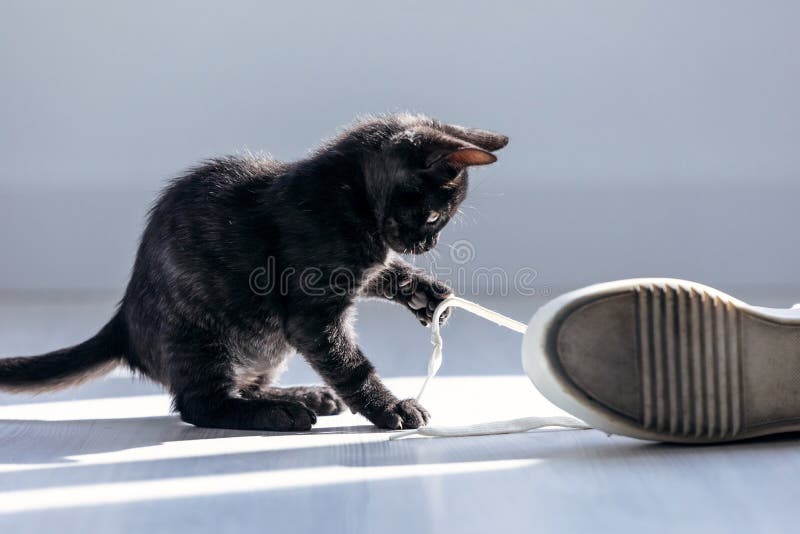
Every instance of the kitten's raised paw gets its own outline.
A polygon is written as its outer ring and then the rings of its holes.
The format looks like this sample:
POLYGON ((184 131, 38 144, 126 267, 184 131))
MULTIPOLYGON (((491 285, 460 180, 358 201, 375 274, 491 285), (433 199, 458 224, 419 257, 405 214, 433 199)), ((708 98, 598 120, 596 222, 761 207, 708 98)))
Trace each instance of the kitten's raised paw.
POLYGON ((394 430, 407 429, 415 429, 426 425, 430 419, 430 415, 427 410, 423 407, 414 399, 406 399, 397 402, 389 407, 384 411, 371 417, 370 420, 378 427, 394 430))
MULTIPOLYGON (((423 326, 427 326, 431 324, 436 307, 444 300, 454 293, 447 285, 435 280, 420 280, 414 287, 415 290, 406 303, 423 326)), ((451 309, 446 309, 440 317, 440 325, 444 325, 450 314, 451 309)))

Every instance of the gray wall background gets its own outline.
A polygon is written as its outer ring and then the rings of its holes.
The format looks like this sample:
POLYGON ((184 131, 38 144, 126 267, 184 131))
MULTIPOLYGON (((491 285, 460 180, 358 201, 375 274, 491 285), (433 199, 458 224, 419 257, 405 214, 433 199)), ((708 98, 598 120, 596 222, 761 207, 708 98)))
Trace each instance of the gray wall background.
MULTIPOLYGON (((414 110, 451 122, 495 129, 513 139, 494 167, 477 170, 463 225, 450 227, 444 241, 471 240, 476 258, 465 267, 535 268, 538 288, 552 290, 626 276, 663 275, 687 277, 731 289, 737 287, 800 288, 795 230, 800 168, 800 53, 800 3, 788 1, 676 0, 668 2, 639 0, 488 2, 257 2, 139 1, 135 2, 3 0, 0 11, 0 290, 72 290, 119 291, 125 284, 147 207, 164 181, 201 158, 227 153, 262 149, 280 159, 295 159, 359 113, 414 110)), ((440 264, 450 264, 449 248, 442 246, 440 264)))

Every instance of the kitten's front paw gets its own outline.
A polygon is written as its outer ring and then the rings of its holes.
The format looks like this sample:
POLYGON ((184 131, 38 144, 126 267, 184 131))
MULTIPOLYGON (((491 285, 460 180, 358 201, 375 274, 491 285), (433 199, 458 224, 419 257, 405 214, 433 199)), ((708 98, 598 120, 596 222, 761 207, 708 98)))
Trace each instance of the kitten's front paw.
POLYGON ((430 419, 430 415, 427 410, 423 407, 414 399, 406 399, 397 402, 389 406, 382 412, 370 416, 369 419, 378 427, 392 430, 407 429, 415 429, 426 425, 430 419))
POLYGON ((317 414, 321 416, 334 415, 341 413, 345 408, 345 404, 335 392, 332 388, 325 386, 307 386, 294 388, 301 402, 317 414))
MULTIPOLYGON (((425 326, 429 326, 432 322, 434 311, 439 304, 448 297, 453 295, 453 291, 446 285, 434 279, 423 279, 419 278, 411 287, 414 291, 408 298, 406 303, 421 323, 425 326)), ((440 326, 445 323, 450 314, 451 310, 447 308, 440 317, 440 326)))

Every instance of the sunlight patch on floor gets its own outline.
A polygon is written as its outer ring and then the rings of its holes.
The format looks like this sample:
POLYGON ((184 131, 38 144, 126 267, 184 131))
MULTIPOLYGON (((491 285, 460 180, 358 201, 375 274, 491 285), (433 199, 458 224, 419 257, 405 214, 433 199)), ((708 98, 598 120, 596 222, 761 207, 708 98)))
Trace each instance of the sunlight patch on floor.
MULTIPOLYGON (((247 432, 197 428, 181 422, 178 416, 170 411, 170 398, 165 394, 32 403, 0 406, 0 420, 7 422, 6 461, 0 460, 0 473, 26 472, 46 469, 54 472, 90 466, 187 459, 223 457, 250 453, 321 449, 329 447, 387 441, 390 433, 378 430, 362 417, 348 412, 332 417, 322 417, 310 433, 247 432), (24 447, 15 447, 14 434, 20 431, 31 432, 34 440, 41 439, 47 450, 52 450, 52 457, 44 461, 29 458, 24 447), (86 440, 91 446, 82 453, 66 443, 86 440)), ((549 416, 565 413, 543 399, 524 376, 496 376, 492 377, 445 377, 434 379, 423 402, 432 413, 434 424, 459 425, 534 415, 549 416)), ((422 377, 408 377, 387 380, 388 385, 400 396, 412 396, 422 383, 422 377)), ((134 383, 127 394, 135 393, 134 383)))

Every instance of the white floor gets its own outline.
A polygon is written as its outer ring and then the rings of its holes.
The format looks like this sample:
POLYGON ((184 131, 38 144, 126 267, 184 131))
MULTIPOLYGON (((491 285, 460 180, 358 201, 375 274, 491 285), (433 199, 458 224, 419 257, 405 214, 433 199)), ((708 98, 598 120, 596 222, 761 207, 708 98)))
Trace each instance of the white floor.
MULTIPOLYGON (((36 397, 0 395, 0 532, 240 532, 255 529, 272 532, 607 532, 780 532, 795 531, 796 488, 800 475, 800 436, 794 435, 723 446, 689 447, 644 443, 591 431, 554 431, 516 435, 442 439, 412 438, 392 442, 357 415, 347 414, 323 419, 310 434, 277 434, 201 429, 182 424, 169 409, 169 399, 154 386, 119 373, 72 391, 36 397)), ((476 322, 461 313, 445 331, 445 375, 434 382, 424 400, 438 424, 462 424, 531 415, 558 414, 519 373, 516 334, 476 322)), ((104 299, 60 302, 5 299, 0 306, 0 355, 44 350, 89 333, 108 306, 104 299)), ((393 389, 404 396, 416 394, 422 378, 403 376, 423 373, 429 347, 426 330, 412 328, 412 318, 378 305, 362 315, 361 336, 393 389)), ((522 319, 539 304, 528 301, 492 303, 522 319)), ((314 376, 297 360, 286 382, 306 382, 314 376)), ((783 299, 760 299, 756 303, 783 303, 783 299)))

